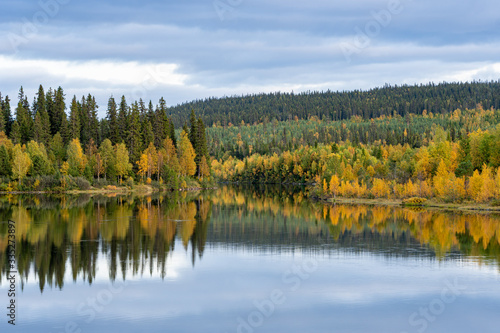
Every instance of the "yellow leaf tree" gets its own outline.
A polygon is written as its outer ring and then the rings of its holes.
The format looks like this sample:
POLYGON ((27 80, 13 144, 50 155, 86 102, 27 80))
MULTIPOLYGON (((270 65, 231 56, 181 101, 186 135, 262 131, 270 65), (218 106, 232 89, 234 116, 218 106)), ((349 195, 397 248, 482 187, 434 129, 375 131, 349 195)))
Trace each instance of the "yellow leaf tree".
POLYGON ((130 170, 132 169, 132 165, 129 162, 129 154, 125 144, 124 143, 120 143, 115 145, 115 166, 116 172, 120 180, 120 184, 122 182, 123 176, 127 175, 130 170))
POLYGON ((179 145, 179 160, 180 170, 183 176, 192 176, 195 174, 196 170, 195 156, 195 152, 190 141, 186 132, 182 131, 181 135, 181 139, 179 145))
POLYGON ((67 161, 69 165, 69 173, 74 176, 80 176, 84 172, 87 162, 87 158, 83 152, 79 139, 73 139, 70 143, 67 150, 67 157, 68 155, 67 161))
POLYGON ((13 149, 13 155, 12 168, 13 176, 18 179, 21 184, 22 180, 26 175, 31 165, 31 160, 27 152, 23 151, 22 147, 18 144, 16 144, 13 149))
POLYGON ((333 195, 334 197, 338 195, 339 191, 340 182, 339 177, 335 174, 331 177, 329 185, 329 193, 333 195))

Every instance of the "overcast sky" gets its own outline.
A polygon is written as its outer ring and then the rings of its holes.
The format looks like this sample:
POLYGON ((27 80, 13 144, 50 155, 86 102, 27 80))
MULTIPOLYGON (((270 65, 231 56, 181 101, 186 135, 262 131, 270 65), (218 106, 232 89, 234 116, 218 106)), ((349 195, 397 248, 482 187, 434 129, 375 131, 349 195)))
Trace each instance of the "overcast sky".
POLYGON ((46 88, 63 86, 68 100, 75 94, 79 97, 89 93, 97 96, 101 117, 104 113, 109 95, 126 96, 128 101, 139 98, 156 103, 162 95, 170 106, 195 99, 262 92, 287 91, 368 89, 386 84, 408 84, 449 81, 500 80, 500 3, 496 0, 355 0, 351 1, 337 0, 190 0, 180 1, 158 0, 40 0, 3 0, 0 15, 0 91, 17 102, 17 92, 22 84, 31 100, 40 83, 46 88))

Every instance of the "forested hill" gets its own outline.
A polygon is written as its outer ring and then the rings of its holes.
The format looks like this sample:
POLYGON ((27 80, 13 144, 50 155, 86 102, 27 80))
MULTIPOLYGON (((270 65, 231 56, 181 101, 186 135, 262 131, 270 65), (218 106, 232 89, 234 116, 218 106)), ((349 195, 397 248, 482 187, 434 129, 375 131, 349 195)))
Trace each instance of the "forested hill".
POLYGON ((421 114, 426 110, 435 114, 451 112, 457 109, 473 109, 480 103, 484 109, 494 108, 500 109, 500 80, 491 82, 453 83, 432 84, 416 86, 387 86, 366 91, 324 92, 311 92, 298 94, 288 93, 277 93, 250 95, 238 97, 211 98, 182 104, 168 109, 174 123, 178 128, 188 121, 191 110, 201 117, 208 127, 215 123, 224 126, 230 123, 237 125, 243 121, 250 124, 263 122, 275 119, 279 121, 294 119, 307 119, 313 116, 327 120, 342 120, 357 116, 367 119, 396 113, 402 116, 408 113, 421 114))

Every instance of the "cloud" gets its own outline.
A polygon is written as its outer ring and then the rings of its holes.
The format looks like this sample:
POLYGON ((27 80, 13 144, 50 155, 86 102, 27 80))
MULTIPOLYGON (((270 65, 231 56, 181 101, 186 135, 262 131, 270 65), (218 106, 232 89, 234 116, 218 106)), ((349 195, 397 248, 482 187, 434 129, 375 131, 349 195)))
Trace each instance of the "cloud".
POLYGON ((496 15, 498 4, 492 0, 464 1, 458 4, 454 1, 400 0, 401 10, 391 16, 386 25, 376 19, 390 8, 387 0, 344 2, 264 0, 222 1, 232 7, 222 21, 210 0, 194 0, 187 3, 150 1, 145 5, 138 0, 81 2, 64 0, 56 14, 42 24, 20 44, 17 54, 6 36, 14 33, 23 37, 23 28, 42 7, 37 2, 19 1, 7 3, 7 9, 0 14, 0 57, 2 73, 1 94, 15 96, 21 84, 31 97, 40 83, 46 86, 64 86, 67 95, 95 94, 100 105, 106 105, 109 94, 141 97, 157 101, 161 95, 171 104, 214 96, 276 91, 338 90, 367 89, 385 84, 424 83, 429 81, 495 79, 500 77, 497 66, 500 49, 500 21, 496 15), (369 25, 380 24, 377 33, 370 36, 369 43, 360 47, 355 43, 361 30, 364 34, 369 25), (356 46, 348 62, 340 45, 356 46), (151 68, 159 69, 163 78, 151 78, 151 68))

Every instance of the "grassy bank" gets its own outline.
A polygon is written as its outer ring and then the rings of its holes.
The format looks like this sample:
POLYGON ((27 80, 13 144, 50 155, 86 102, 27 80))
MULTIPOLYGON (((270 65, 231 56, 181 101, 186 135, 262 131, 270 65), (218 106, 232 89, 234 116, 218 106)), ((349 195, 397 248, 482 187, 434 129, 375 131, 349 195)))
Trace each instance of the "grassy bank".
POLYGON ((433 199, 428 200, 424 203, 417 205, 405 205, 401 199, 373 198, 374 199, 366 198, 346 198, 342 197, 330 198, 321 198, 317 197, 316 199, 326 203, 337 204, 346 204, 369 205, 399 206, 411 207, 434 208, 448 210, 471 211, 483 211, 500 212, 500 206, 496 206, 493 202, 489 203, 483 203, 479 204, 474 202, 452 203, 447 203, 433 199))

